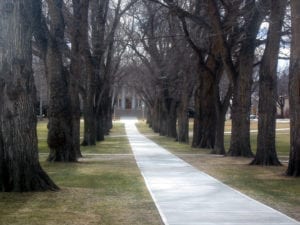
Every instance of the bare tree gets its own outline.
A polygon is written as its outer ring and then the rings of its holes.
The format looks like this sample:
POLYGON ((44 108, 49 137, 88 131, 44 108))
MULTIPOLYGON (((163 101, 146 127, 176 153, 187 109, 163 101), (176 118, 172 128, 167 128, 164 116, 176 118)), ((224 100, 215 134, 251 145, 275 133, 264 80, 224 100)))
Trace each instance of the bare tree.
POLYGON ((266 45, 262 61, 260 67, 259 92, 259 103, 258 112, 259 118, 258 122, 257 151, 254 160, 250 163, 253 165, 281 165, 277 157, 275 144, 276 128, 276 119, 277 79, 277 73, 278 57, 280 45, 281 33, 284 16, 287 2, 283 0, 272 0, 271 2, 270 23, 266 45))
POLYGON ((292 31, 291 54, 290 66, 289 83, 289 90, 290 112, 290 136, 291 143, 290 150, 290 158, 288 168, 286 172, 288 176, 300 176, 300 114, 300 60, 300 42, 300 19, 299 15, 300 7, 300 1, 295 0, 291 0, 291 13, 292 31))
POLYGON ((45 69, 49 90, 49 102, 48 115, 49 119, 48 130, 48 145, 50 149, 50 153, 48 159, 50 161, 66 161, 75 162, 80 154, 79 151, 79 147, 74 146, 75 142, 73 140, 73 123, 70 90, 70 73, 68 69, 68 60, 66 56, 69 55, 69 49, 65 40, 65 31, 67 20, 64 16, 64 2, 61 0, 47 0, 45 6, 45 16, 42 12, 42 1, 39 0, 34 1, 33 25, 35 49, 38 55, 45 63, 45 69))
POLYGON ((0 41, 0 106, 0 121, 1 125, 0 132, 0 191, 17 191, 21 192, 30 191, 57 190, 58 188, 51 180, 39 165, 36 126, 36 117, 34 107, 36 95, 32 71, 32 50, 31 46, 32 34, 32 23, 31 18, 34 0, 20 0, 18 1, 0 1, 0 41))
MULTIPOLYGON (((226 38, 227 31, 223 30, 227 27, 222 26, 222 17, 218 7, 217 1, 208 1, 208 12, 211 22, 213 31, 216 36, 219 50, 225 70, 233 83, 233 94, 232 117, 232 131, 230 147, 228 154, 232 156, 242 156, 249 157, 253 156, 250 144, 250 122, 249 118, 251 102, 251 92, 252 76, 254 56, 254 51, 256 47, 256 36, 265 15, 264 6, 265 1, 256 2, 251 0, 247 1, 224 2, 226 9, 234 6, 233 4, 239 3, 243 17, 241 19, 238 13, 235 21, 242 19, 242 24, 243 31, 237 47, 238 54, 234 54, 234 49, 230 48, 230 39, 226 38), (260 7, 256 7, 259 3, 260 7)), ((238 24, 236 29, 241 30, 238 24)))
POLYGON ((77 161, 77 153, 73 145, 72 132, 72 117, 71 98, 69 92, 69 72, 65 67, 63 62, 65 41, 64 39, 65 35, 65 24, 63 14, 63 0, 48 0, 48 4, 50 20, 50 25, 47 48, 46 55, 46 63, 50 93, 48 116, 49 120, 48 127, 48 145, 50 149, 50 153, 48 159, 50 161, 77 161))
POLYGON ((287 116, 288 116, 284 110, 285 110, 286 102, 287 97, 288 99, 288 84, 289 80, 288 73, 287 71, 283 71, 283 72, 279 74, 277 86, 277 104, 280 109, 280 118, 284 118, 287 116))

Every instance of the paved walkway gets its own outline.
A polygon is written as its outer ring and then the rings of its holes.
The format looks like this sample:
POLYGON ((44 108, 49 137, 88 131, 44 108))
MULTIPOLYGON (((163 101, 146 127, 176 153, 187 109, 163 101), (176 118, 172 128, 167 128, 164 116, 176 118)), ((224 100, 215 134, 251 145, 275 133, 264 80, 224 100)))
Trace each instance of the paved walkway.
POLYGON ((163 220, 166 225, 296 225, 300 223, 273 209, 256 201, 225 185, 206 174, 196 169, 189 164, 177 157, 167 151, 142 135, 138 131, 134 124, 135 120, 123 119, 128 137, 130 143, 138 165, 163 220))

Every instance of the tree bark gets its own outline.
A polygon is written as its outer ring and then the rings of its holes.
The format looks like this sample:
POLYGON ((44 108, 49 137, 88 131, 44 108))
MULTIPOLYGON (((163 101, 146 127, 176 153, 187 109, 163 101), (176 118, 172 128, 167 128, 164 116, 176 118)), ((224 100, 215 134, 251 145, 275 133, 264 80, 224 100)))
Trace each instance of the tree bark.
POLYGON ((184 90, 185 93, 182 93, 181 101, 179 106, 178 109, 178 134, 177 141, 181 143, 189 143, 189 124, 188 105, 189 101, 188 90, 184 90))
MULTIPOLYGON (((199 78, 199 85, 196 91, 195 96, 195 107, 194 128, 193 139, 192 143, 192 147, 200 148, 204 148, 213 149, 215 140, 216 118, 216 114, 214 102, 215 98, 214 93, 215 95, 214 88, 214 80, 211 74, 207 71, 202 70, 202 74, 198 74, 199 78)), ((215 64, 213 59, 210 59, 211 62, 207 63, 213 65, 207 65, 213 70, 215 70, 215 64)))
MULTIPOLYGON (((217 1, 212 0, 208 2, 208 14, 211 20, 212 27, 215 34, 218 45, 220 56, 221 56, 225 71, 232 81, 234 89, 233 92, 232 121, 232 132, 229 152, 228 154, 232 156, 240 156, 249 157, 253 156, 250 145, 250 123, 249 116, 251 104, 251 90, 254 53, 256 46, 256 37, 261 23, 264 17, 263 10, 258 9, 256 5, 256 1, 248 0, 250 1, 245 1, 247 10, 251 10, 251 13, 245 13, 244 35, 239 52, 238 61, 238 68, 236 68, 235 63, 232 56, 233 52, 224 31, 221 15, 219 11, 217 1)), ((264 3, 268 1, 260 1, 260 3, 264 3)))
POLYGON ((230 146, 228 154, 230 156, 235 156, 252 157, 253 155, 250 144, 250 117, 249 119, 251 104, 251 96, 252 74, 252 65, 253 61, 246 59, 243 57, 246 63, 250 64, 250 68, 244 63, 244 67, 248 67, 241 69, 241 73, 238 78, 234 88, 233 94, 232 113, 231 115, 232 119, 232 130, 231 137, 230 146), (249 71, 243 71, 247 69, 249 71))
POLYGON ((32 65, 32 50, 31 46, 32 34, 32 24, 31 17, 32 13, 33 0, 16 0, 10 1, 4 0, 0 2, 0 41, 0 122, 0 192, 17 192, 36 191, 57 190, 58 188, 43 170, 39 163, 36 127, 37 123, 34 106, 36 95, 33 76, 32 65))
POLYGON ((224 134, 225 124, 226 118, 225 120, 226 113, 230 104, 230 100, 232 95, 232 87, 228 87, 228 89, 223 101, 220 100, 220 93, 218 85, 217 86, 216 84, 215 89, 216 94, 215 95, 217 99, 215 99, 216 115, 216 121, 215 140, 214 147, 211 153, 214 154, 218 154, 222 155, 226 154, 225 148, 224 145, 224 134))
POLYGON ((277 73, 278 57, 280 45, 281 32, 286 6, 286 0, 272 0, 269 31, 265 50, 260 68, 259 93, 259 100, 258 113, 259 117, 258 124, 257 151, 254 159, 251 163, 251 165, 281 165, 277 156, 275 144, 276 131, 277 93, 277 73))
POLYGON ((82 156, 80 149, 80 111, 79 90, 80 82, 82 79, 81 77, 83 73, 83 67, 84 63, 81 56, 82 54, 81 46, 81 42, 83 34, 82 30, 86 30, 88 15, 89 1, 84 1, 83 3, 79 0, 73 0, 73 18, 71 40, 72 45, 71 52, 70 79, 70 91, 72 114, 72 131, 73 145, 78 158, 82 156))
POLYGON ((92 42, 93 56, 90 52, 90 47, 88 41, 88 32, 86 32, 85 40, 84 42, 86 47, 85 52, 85 56, 87 71, 86 83, 84 101, 84 139, 82 143, 83 146, 96 145, 97 135, 97 111, 96 98, 97 90, 96 86, 101 84, 99 82, 100 78, 101 66, 103 62, 103 56, 105 52, 105 45, 104 41, 108 8, 108 0, 98 1, 100 0, 91 0, 91 9, 92 17, 91 15, 92 38, 92 42))
POLYGON ((249 118, 251 107, 251 89, 253 81, 252 78, 254 57, 254 53, 256 46, 256 38, 259 28, 264 16, 253 4, 256 4, 252 2, 251 10, 255 11, 245 20, 248 22, 245 26, 245 36, 241 46, 240 55, 239 53, 238 71, 237 75, 232 74, 233 80, 233 92, 232 115, 231 113, 232 121, 232 131, 229 151, 227 155, 234 156, 252 157, 253 155, 250 144, 250 118, 249 118))
POLYGON ((48 75, 50 92, 50 96, 48 114, 49 119, 48 128, 48 143, 50 150, 48 161, 74 162, 77 161, 77 156, 76 151, 73 145, 72 132, 72 119, 71 102, 69 92, 69 82, 68 73, 63 64, 64 35, 65 26, 62 11, 63 0, 49 0, 48 8, 49 6, 50 24, 50 34, 48 42, 46 58, 46 63, 48 75))
POLYGON ((94 106, 93 96, 91 92, 90 92, 89 96, 84 99, 83 101, 83 105, 84 123, 84 138, 82 144, 84 146, 89 146, 96 145, 96 118, 94 106))
POLYGON ((96 140, 99 141, 104 141, 105 137, 104 138, 105 134, 105 123, 104 112, 101 108, 100 112, 98 112, 96 120, 96 140))
POLYGON ((160 133, 160 121, 161 121, 160 117, 160 113, 161 109, 160 111, 161 106, 159 105, 161 105, 160 101, 161 101, 160 99, 156 99, 154 102, 154 106, 152 110, 151 108, 152 113, 150 114, 152 114, 151 119, 151 125, 153 126, 151 126, 154 132, 159 133, 160 133))
POLYGON ((296 0, 291 0, 291 13, 292 31, 291 54, 290 66, 289 83, 289 91, 290 113, 290 149, 290 156, 288 168, 286 172, 287 176, 300 176, 300 19, 299 15, 300 7, 300 1, 296 0))
MULTIPOLYGON (((182 75, 181 79, 181 83, 179 86, 179 91, 178 89, 180 101, 179 102, 178 111, 177 115, 178 119, 177 124, 178 122, 177 129, 177 138, 178 142, 185 143, 189 144, 189 109, 191 98, 193 94, 194 90, 194 81, 189 74, 192 73, 189 69, 190 69, 191 65, 188 65, 188 68, 183 68, 187 71, 183 74, 182 75)), ((193 69, 192 67, 191 70, 193 69)))
POLYGON ((163 136, 171 137, 176 139, 177 137, 176 122, 177 124, 177 106, 175 100, 170 97, 169 94, 164 94, 164 95, 163 99, 161 103, 160 120, 161 121, 160 123, 159 134, 163 136))

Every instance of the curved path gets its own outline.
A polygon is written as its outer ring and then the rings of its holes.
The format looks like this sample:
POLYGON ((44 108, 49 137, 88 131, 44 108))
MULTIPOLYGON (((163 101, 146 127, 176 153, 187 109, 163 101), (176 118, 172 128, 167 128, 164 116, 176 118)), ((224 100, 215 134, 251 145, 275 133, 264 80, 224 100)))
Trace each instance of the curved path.
POLYGON ((299 225, 300 223, 277 211, 263 204, 256 201, 233 189, 204 173, 196 169, 187 163, 156 144, 139 133, 135 125, 136 120, 123 118, 122 120, 125 124, 126 132, 138 165, 163 220, 165 225, 299 225))

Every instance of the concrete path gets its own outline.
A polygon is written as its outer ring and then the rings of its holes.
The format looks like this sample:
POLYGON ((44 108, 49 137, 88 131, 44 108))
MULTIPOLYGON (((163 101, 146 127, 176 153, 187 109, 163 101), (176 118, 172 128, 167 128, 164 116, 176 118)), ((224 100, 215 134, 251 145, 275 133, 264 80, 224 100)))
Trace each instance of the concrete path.
POLYGON ((217 180, 198 170, 179 158, 175 156, 142 135, 138 131, 134 124, 135 120, 123 119, 128 137, 130 143, 138 165, 163 220, 166 225, 295 225, 300 223, 273 209, 256 201, 225 185, 217 180))

